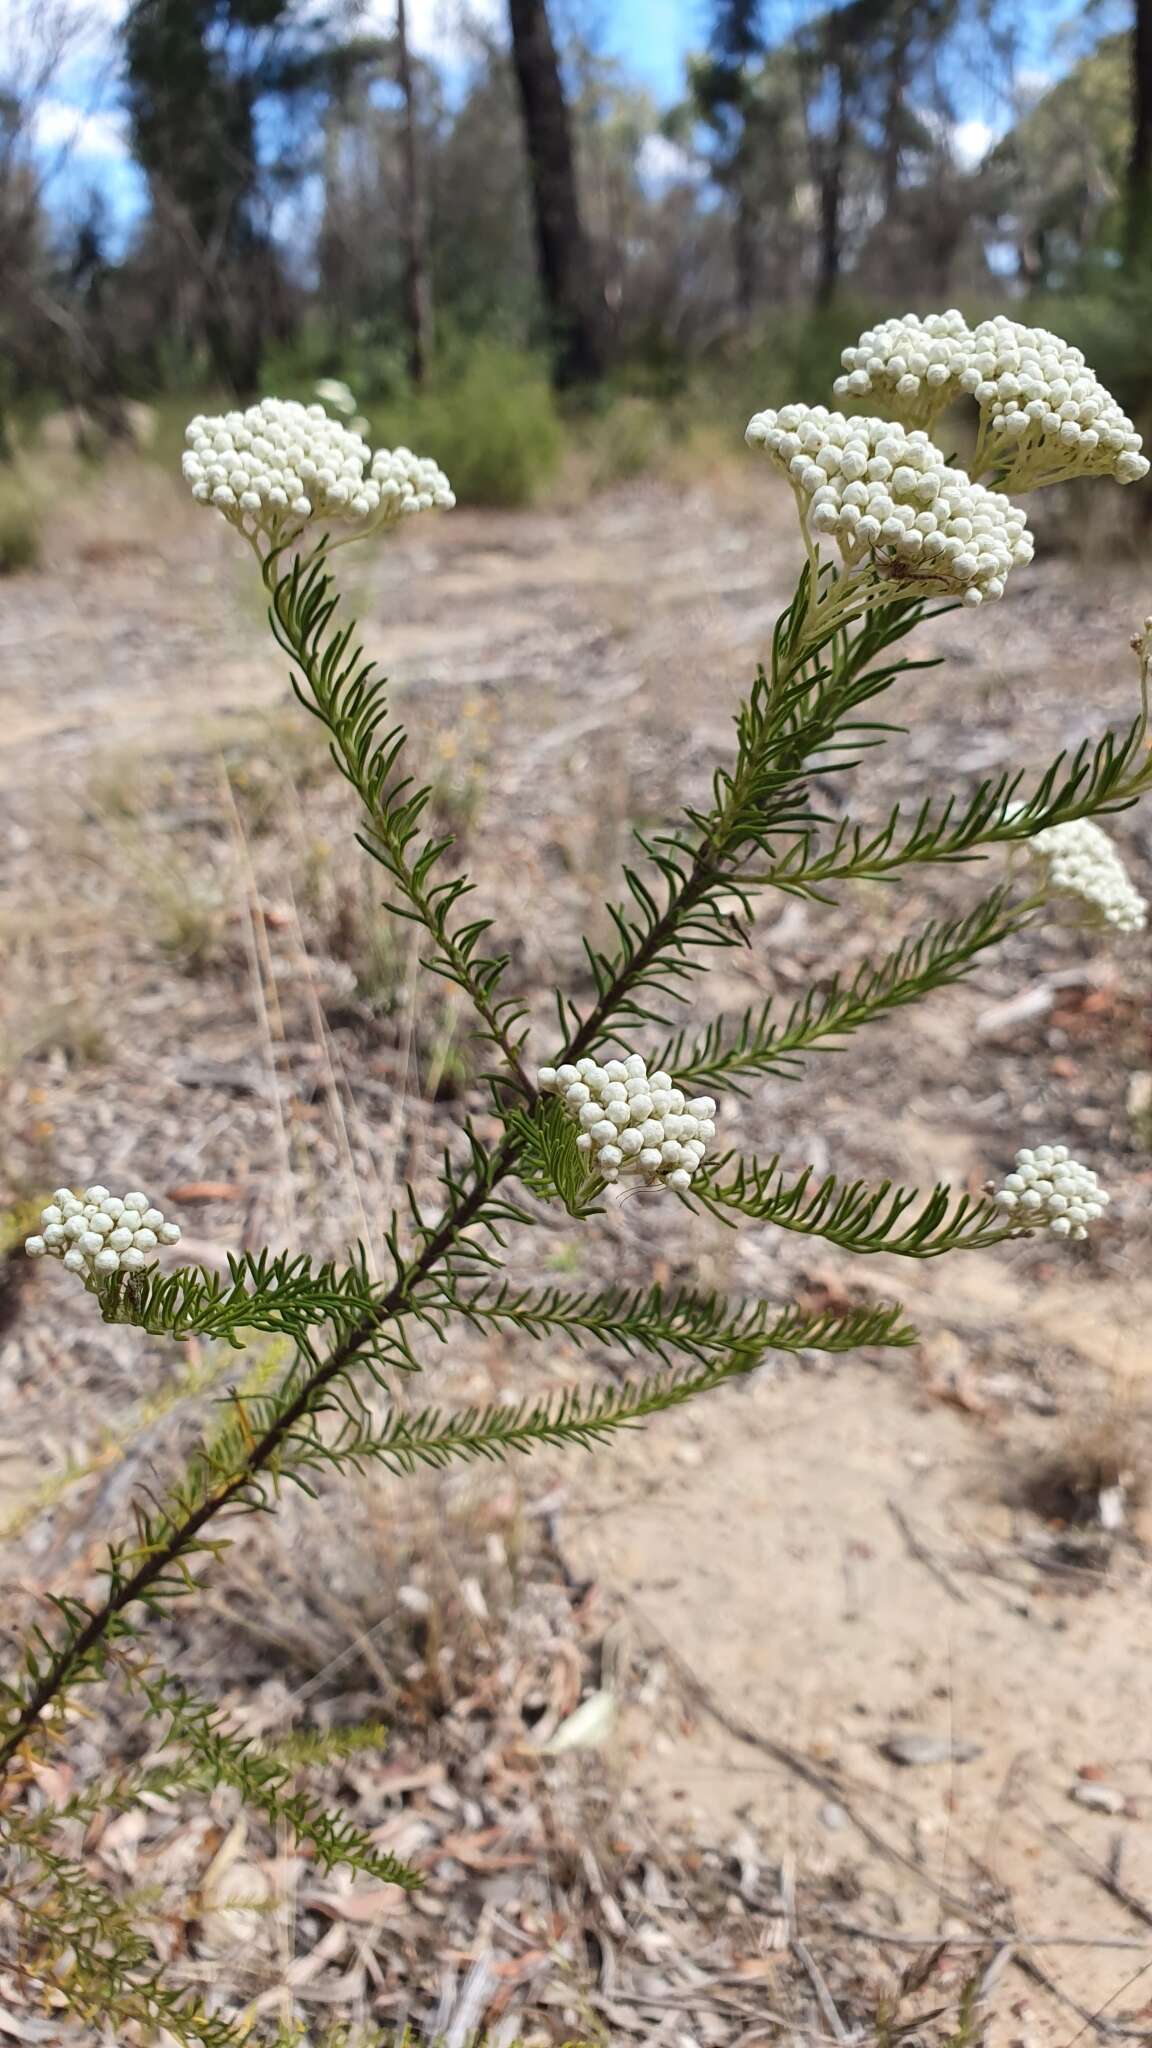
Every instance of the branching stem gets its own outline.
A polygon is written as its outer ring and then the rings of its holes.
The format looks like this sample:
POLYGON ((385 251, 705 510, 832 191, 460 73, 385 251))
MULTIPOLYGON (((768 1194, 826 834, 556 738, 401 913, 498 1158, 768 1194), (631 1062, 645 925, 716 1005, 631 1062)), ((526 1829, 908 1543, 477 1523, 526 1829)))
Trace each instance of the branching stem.
MULTIPOLYGON (((214 1490, 172 1530, 162 1545, 148 1554, 47 1667, 0 1745, 0 1779, 29 1735, 91 1655, 114 1632, 122 1613, 142 1599, 188 1552, 202 1531, 223 1511, 240 1501, 255 1478, 275 1467, 276 1457, 298 1423, 314 1409, 317 1396, 344 1372, 360 1350, 381 1327, 404 1311, 419 1283, 429 1277, 481 1211, 490 1193, 515 1167, 520 1145, 509 1135, 489 1158, 487 1172, 476 1176, 464 1197, 450 1209, 432 1237, 381 1299, 372 1315, 363 1319, 304 1380, 293 1400, 251 1447, 241 1469, 214 1490)), ((566 1056, 575 1057, 594 1041, 631 982, 626 968, 583 1023, 566 1056)), ((686 899, 695 881, 702 888, 709 873, 710 840, 700 850, 685 892, 686 899)), ((666 938, 689 903, 669 906, 660 922, 660 936, 666 938)))
MULTIPOLYGON (((432 884, 433 863, 407 857, 412 836, 400 828, 379 783, 379 758, 364 745, 372 727, 359 720, 348 726, 333 714, 332 701, 356 669, 360 655, 343 640, 334 643, 342 658, 334 675, 315 632, 303 629, 295 601, 302 586, 292 573, 285 574, 279 549, 262 558, 262 575, 270 601, 273 628, 304 684, 293 675, 293 689, 307 710, 324 720, 339 767, 359 797, 368 820, 373 850, 382 852, 387 870, 410 907, 410 914, 432 935, 442 957, 438 965, 468 996, 490 1041, 500 1053, 518 1091, 530 1099, 535 1092, 520 1060, 520 1044, 512 1034, 507 1008, 494 999, 496 979, 483 973, 485 965, 449 926, 447 912, 457 898, 454 889, 432 884)), ((326 557, 338 543, 328 542, 302 565, 303 575, 323 576, 326 557)), ((324 605, 320 615, 325 624, 333 607, 324 605)), ((391 766, 395 753, 386 746, 382 751, 391 766)))
MULTIPOLYGON (((491 1153, 474 1144, 471 1180, 454 1183, 444 1217, 397 1268, 395 1280, 319 1359, 304 1335, 298 1340, 301 1378, 263 1428, 239 1439, 234 1469, 207 1475, 201 1499, 192 1494, 144 1533, 122 1576, 113 1559, 105 1602, 90 1612, 71 1602, 69 1634, 39 1671, 33 1664, 29 1690, 0 1739, 0 1779, 53 1704, 123 1630, 122 1616, 137 1603, 156 1604, 173 1569, 185 1573, 204 1529, 227 1509, 261 1504, 261 1476, 274 1480, 298 1427, 319 1413, 325 1395, 387 1326, 414 1310, 421 1285, 457 1253, 470 1226, 483 1222, 493 1190, 522 1163, 523 1136, 512 1128, 491 1153)), ((811 708, 793 713, 790 698, 812 657, 801 630, 778 634, 772 683, 743 721, 735 771, 718 777, 710 813, 688 813, 698 835, 661 863, 670 886, 662 910, 651 897, 647 927, 597 974, 597 997, 587 1016, 575 1021, 562 1057, 572 1062, 598 1043, 623 1008, 636 1012, 635 996, 669 948, 714 944, 721 917, 704 926, 699 915, 725 881, 743 897, 746 883, 736 867, 750 840, 760 840, 767 816, 788 823, 791 785, 853 705, 875 691, 855 676, 877 647, 905 632, 914 614, 894 610, 891 628, 865 629, 858 646, 842 648, 839 679, 811 708), (778 780, 765 782, 765 762, 778 780)), ((400 729, 378 740, 383 691, 347 633, 325 646, 321 638, 335 603, 322 581, 302 590, 296 573, 279 577, 271 557, 263 564, 277 637, 302 677, 301 699, 328 727, 337 761, 365 807, 371 837, 363 842, 379 857, 440 952, 431 964, 465 990, 518 1091, 532 1104, 536 1093, 520 1061, 522 1009, 495 994, 507 956, 482 958, 477 949, 487 921, 452 926, 449 915, 468 886, 465 879, 436 884, 427 879, 449 840, 430 840, 409 857, 428 791, 398 792, 393 773, 405 737, 400 729)), ((734 1207, 795 1227, 805 1227, 796 1210, 810 1199, 816 1223, 838 1200, 875 1221, 862 1187, 841 1194, 831 1182, 810 1194, 806 1177, 794 1189, 756 1168, 734 1191, 734 1207)), ((939 1223, 940 1190, 910 1232, 907 1247, 920 1256, 927 1226, 939 1223)), ((911 1198, 884 1188, 874 1199, 893 1201, 900 1216, 911 1198)))

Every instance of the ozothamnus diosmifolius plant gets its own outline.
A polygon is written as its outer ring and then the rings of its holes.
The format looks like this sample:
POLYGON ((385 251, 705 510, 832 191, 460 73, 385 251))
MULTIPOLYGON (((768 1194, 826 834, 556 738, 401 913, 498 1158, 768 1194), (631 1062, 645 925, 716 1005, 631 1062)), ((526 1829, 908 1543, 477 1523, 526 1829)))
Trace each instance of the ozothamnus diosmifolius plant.
POLYGON ((1132 722, 1031 773, 1008 771, 965 795, 933 789, 877 826, 825 821, 813 778, 849 780, 865 749, 900 742, 883 709, 891 684, 923 665, 908 648, 924 616, 1006 598, 1034 543, 1008 491, 1102 473, 1133 482, 1149 468, 1129 424, 1077 355, 1052 336, 996 321, 971 330, 953 313, 875 329, 845 356, 847 393, 885 404, 889 419, 797 405, 755 415, 746 432, 794 489, 806 560, 712 777, 709 801, 635 840, 605 950, 588 944, 588 994, 554 991, 554 1024, 529 1046, 528 1010, 508 985, 509 943, 473 912, 451 839, 427 828, 429 794, 379 675, 342 610, 333 559, 337 548, 454 501, 446 477, 406 449, 377 451, 322 409, 274 400, 189 425, 184 471, 194 497, 245 537, 265 589, 271 633, 347 784, 356 837, 380 868, 390 907, 420 928, 425 971, 453 983, 475 1013, 495 1138, 465 1117, 445 1156, 433 1211, 411 1190, 385 1230, 386 1278, 362 1245, 331 1262, 288 1250, 233 1257, 227 1278, 176 1263, 179 1229, 138 1190, 58 1188, 26 1250, 74 1271, 104 1318, 156 1335, 242 1347, 253 1332, 273 1334, 289 1359, 278 1380, 235 1387, 170 1492, 140 1494, 127 1529, 112 1537, 92 1596, 61 1595, 0 1687, 0 1773, 10 1873, 1 1895, 23 1926, 22 1963, 80 2015, 116 2025, 118 2038, 223 2044, 261 2038, 222 1991, 204 2000, 169 1982, 128 1911, 88 1878, 77 1851, 86 1818, 139 1790, 127 1772, 48 1803, 37 1774, 86 1683, 118 1674, 139 1690, 167 1736, 149 1791, 227 1784, 316 1858, 409 1887, 420 1881, 352 1823, 299 1791, 292 1763, 263 1750, 149 1657, 149 1622, 195 1596, 237 1513, 271 1512, 287 1484, 311 1491, 326 1472, 379 1465, 395 1475, 550 1446, 587 1446, 753 1370, 774 1353, 909 1344, 914 1336, 896 1305, 816 1312, 687 1288, 518 1287, 502 1273, 508 1240, 559 1210, 579 1233, 623 1195, 821 1238, 849 1252, 932 1258, 1000 1245, 1037 1230, 1076 1241, 1102 1216, 1108 1195, 1059 1142, 1023 1149, 1002 1188, 985 1196, 823 1176, 724 1148, 724 1101, 946 985, 1058 900, 1106 930, 1140 930, 1146 908, 1094 818, 1124 809, 1150 785, 1147 697, 1152 621, 1138 635, 1132 722), (826 902, 843 886, 1003 850, 1016 851, 983 901, 792 1003, 701 1022, 701 985, 718 951, 755 945, 758 908, 777 891, 826 902), (620 1345, 638 1364, 625 1384, 455 1412, 395 1400, 396 1376, 420 1373, 458 1324, 620 1345), (941 397, 976 400, 986 484, 951 464, 928 436, 941 397))

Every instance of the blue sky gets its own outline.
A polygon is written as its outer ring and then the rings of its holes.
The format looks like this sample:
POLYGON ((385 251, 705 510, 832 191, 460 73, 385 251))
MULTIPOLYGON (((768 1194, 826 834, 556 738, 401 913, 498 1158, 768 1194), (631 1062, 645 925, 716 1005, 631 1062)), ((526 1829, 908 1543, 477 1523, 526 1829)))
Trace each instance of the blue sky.
MULTIPOLYGON (((600 0, 588 6, 575 1, 573 16, 597 28, 604 47, 619 55, 663 103, 675 99, 682 77, 685 56, 705 42, 709 11, 706 0, 600 0)), ((1021 34, 1020 64, 1025 73, 1040 75, 1064 68, 1069 56, 1109 28, 1120 26, 1130 9, 1120 0, 1096 6, 1092 23, 1082 35, 1076 32, 1085 11, 1084 0, 1022 0, 1018 10, 1021 34)), ((767 0, 768 20, 782 29, 813 11, 794 0, 767 0)), ((982 81, 974 79, 970 95, 975 105, 983 99, 982 81)))
MULTIPOLYGON (((116 83, 114 30, 122 0, 97 0, 96 22, 85 46, 57 81, 39 117, 39 139, 53 200, 66 209, 93 186, 105 193, 114 214, 125 220, 138 210, 142 197, 138 178, 128 158, 116 83)), ((613 55, 663 105, 671 105, 680 94, 686 56, 703 45, 707 34, 708 0, 554 0, 558 23, 575 25, 602 50, 613 55)), ((1108 0, 1094 10, 1090 31, 1083 28, 1083 0, 1022 0, 1019 69, 1023 80, 1034 87, 1066 67, 1088 40, 1126 19, 1126 0, 1108 0)), ((1009 109, 999 82, 982 61, 978 43, 967 54, 953 87, 959 111, 958 148, 972 162, 1007 123, 1009 109)), ((408 0, 416 44, 451 67, 459 15, 455 0, 408 0)), ((777 30, 811 10, 796 0, 769 0, 769 19, 777 30)), ((475 11, 495 21, 502 18, 505 0, 470 0, 475 11)), ((386 22, 391 18, 392 0, 368 0, 369 15, 386 22)))

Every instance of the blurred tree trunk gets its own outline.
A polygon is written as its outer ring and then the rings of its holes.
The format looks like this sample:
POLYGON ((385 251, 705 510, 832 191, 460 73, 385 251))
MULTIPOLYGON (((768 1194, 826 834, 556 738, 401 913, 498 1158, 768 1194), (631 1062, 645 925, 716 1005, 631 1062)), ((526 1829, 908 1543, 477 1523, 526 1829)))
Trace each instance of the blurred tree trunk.
POLYGON ((814 296, 815 307, 822 310, 830 305, 836 295, 842 260, 842 213, 846 159, 851 136, 847 82, 842 59, 835 70, 837 101, 834 127, 826 145, 819 185, 820 219, 817 272, 814 296))
POLYGON ((736 204, 733 237, 733 256, 735 275, 737 309, 741 323, 746 326, 750 321, 756 304, 758 279, 757 250, 757 216, 748 191, 749 178, 747 168, 741 165, 737 171, 736 204))
POLYGON ((322 155, 324 203, 317 249, 321 298, 328 320, 338 362, 343 366, 347 354, 351 322, 351 290, 352 270, 340 175, 341 136, 348 118, 347 82, 341 80, 334 88, 324 114, 322 155))
POLYGON ((529 169, 539 270, 550 322, 554 381, 561 386, 597 380, 603 374, 604 364, 591 251, 582 224, 577 191, 571 124, 556 52, 544 0, 509 0, 513 56, 519 91, 529 169))
POLYGON ((696 91, 724 146, 723 181, 733 200, 733 266, 737 315, 744 326, 750 321, 758 294, 758 247, 760 227, 756 197, 755 73, 764 61, 766 47, 763 0, 715 0, 707 66, 697 67, 696 91))
POLYGON ((901 163, 901 146, 905 121, 904 102, 908 84, 911 25, 906 16, 898 25, 894 34, 887 64, 887 86, 882 159, 882 197, 883 209, 886 216, 892 212, 898 194, 901 163))
POLYGON ((1146 264, 1152 251, 1152 0, 1134 0, 1134 15, 1132 49, 1132 140, 1128 179, 1126 252, 1129 269, 1136 269, 1146 264))
POLYGON ((241 274, 238 266, 222 265, 213 269, 206 266, 203 281, 203 333, 214 377, 246 404, 260 395, 265 347, 265 330, 259 302, 259 289, 248 275, 241 274))
POLYGON ((397 74, 403 100, 403 151, 405 266, 405 320, 408 336, 408 368, 414 386, 425 383, 432 346, 432 304, 427 245, 427 223, 419 145, 418 122, 408 40, 406 0, 397 0, 396 26, 397 74))

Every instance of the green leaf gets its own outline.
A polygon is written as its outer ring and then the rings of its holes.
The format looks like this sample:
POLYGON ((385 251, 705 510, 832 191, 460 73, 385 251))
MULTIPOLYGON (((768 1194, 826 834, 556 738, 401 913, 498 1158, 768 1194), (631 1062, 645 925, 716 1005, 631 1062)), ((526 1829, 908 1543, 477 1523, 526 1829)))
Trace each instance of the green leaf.
POLYGON ((918 1001, 933 990, 964 978, 986 950, 1025 926, 1031 915, 1029 906, 1012 906, 1007 890, 998 890, 962 918, 931 925, 877 962, 866 960, 851 977, 834 976, 822 989, 810 988, 778 1022, 773 998, 758 1011, 748 1008, 738 1020, 717 1019, 697 1038, 683 1030, 664 1044, 653 1064, 674 1074, 682 1087, 714 1083, 742 1092, 741 1081, 770 1074, 790 1077, 799 1069, 802 1054, 812 1050, 841 1050, 845 1037, 896 1009, 918 1001))
POLYGON ((169 1717, 164 1743, 181 1747, 192 1760, 206 1789, 228 1783, 273 1825, 286 1824, 298 1840, 307 1843, 325 1871, 343 1865, 410 1891, 418 1888, 424 1880, 390 1853, 378 1851, 370 1835, 342 1814, 325 1809, 305 1793, 292 1789, 293 1765, 229 1729, 226 1713, 198 1699, 173 1675, 138 1669, 131 1674, 155 1712, 169 1717))
POLYGON ((93 1284, 106 1322, 126 1323, 156 1335, 184 1338, 194 1334, 239 1348, 244 1334, 255 1331, 280 1334, 299 1340, 312 1328, 328 1324, 343 1332, 374 1313, 377 1292, 368 1276, 363 1247, 357 1247, 343 1271, 330 1261, 316 1263, 306 1255, 260 1253, 228 1258, 228 1277, 195 1267, 165 1273, 156 1265, 139 1274, 125 1274, 93 1284))
POLYGON ((847 1351, 869 1346, 905 1346, 916 1339, 897 1307, 870 1304, 838 1315, 787 1310, 764 1329, 690 1371, 657 1373, 631 1385, 602 1387, 587 1395, 571 1389, 552 1399, 529 1400, 513 1406, 497 1403, 449 1414, 432 1407, 416 1413, 393 1412, 382 1429, 367 1426, 357 1439, 347 1438, 343 1454, 359 1464, 378 1463, 397 1476, 410 1474, 422 1466, 440 1470, 453 1462, 502 1459, 540 1446, 592 1448, 620 1430, 635 1427, 650 1416, 683 1404, 759 1367, 768 1352, 814 1350, 847 1351))
POLYGON ((766 1163, 729 1157, 695 1180, 691 1192, 724 1221, 728 1211, 806 1235, 819 1237, 858 1254, 893 1253, 916 1258, 938 1257, 948 1252, 981 1248, 1008 1240, 1020 1232, 1005 1225, 1003 1213, 989 1201, 976 1201, 941 1184, 925 1195, 886 1180, 874 1187, 862 1180, 846 1184, 831 1174, 819 1180, 810 1167, 789 1180, 776 1157, 766 1163))
POLYGON ((555 1096, 538 1097, 530 1111, 513 1110, 509 1117, 509 1129, 517 1140, 519 1151, 516 1173, 528 1190, 543 1200, 559 1200, 573 1218, 583 1218, 596 1213, 604 1182, 589 1170, 585 1156, 577 1147, 577 1129, 555 1096))
POLYGON ((618 943, 611 953, 585 946, 597 996, 595 1010, 572 1031, 563 1056, 569 1060, 603 1042, 609 1021, 662 1021, 652 1009, 653 997, 682 1000, 714 949, 747 944, 756 891, 775 878, 747 868, 755 854, 770 855, 781 836, 803 838, 822 821, 809 785, 812 774, 842 773, 890 728, 855 715, 866 703, 887 691, 898 676, 934 663, 914 663, 889 653, 923 614, 923 604, 903 602, 877 608, 815 650, 806 642, 802 592, 776 628, 771 674, 761 669, 737 716, 737 758, 714 772, 710 809, 688 809, 680 831, 635 838, 660 880, 650 883, 630 868, 624 871, 630 902, 610 907, 618 943))
POLYGON ((295 561, 282 575, 280 554, 273 553, 263 565, 273 634, 292 662, 292 687, 301 704, 327 728, 333 761, 358 796, 365 819, 358 841, 395 884, 394 911, 425 928, 431 943, 423 964, 462 990, 474 1007, 484 1037, 499 1051, 511 1076, 525 1095, 532 1092, 519 1060, 526 1032, 524 1003, 499 993, 509 955, 484 949, 491 921, 456 914, 474 887, 465 875, 443 877, 440 864, 455 842, 450 834, 424 833, 423 820, 432 796, 431 784, 417 784, 403 767, 408 738, 401 723, 390 723, 386 684, 355 639, 355 626, 336 627, 337 594, 321 560, 295 561))
POLYGON ((1022 794, 1025 777, 1016 771, 983 781, 969 798, 927 799, 910 819, 897 804, 880 827, 867 829, 846 819, 823 850, 814 832, 802 831, 763 873, 740 875, 742 887, 771 885, 802 896, 826 901, 828 885, 851 880, 882 880, 909 866, 956 863, 976 858, 985 846, 1025 842, 1046 827, 1084 817, 1109 814, 1128 807, 1152 786, 1152 756, 1147 752, 1144 722, 1139 718, 1123 735, 1107 734, 1095 744, 1085 742, 1073 755, 1061 754, 1046 769, 1029 797, 1022 794))
POLYGON ((22 1920, 24 1933, 19 1952, 21 1973, 44 1985, 70 2013, 100 2030, 102 2038, 113 2023, 119 2037, 154 2041, 162 2032, 185 2048, 242 2048, 251 2039, 248 2026, 209 2012, 195 1990, 168 1988, 151 1940, 132 1923, 132 1900, 120 1900, 91 1878, 83 1865, 56 1851, 19 1812, 7 1812, 0 1823, 0 1842, 17 1870, 5 1889, 5 1905, 22 1920))
POLYGON ((642 1350, 666 1361, 678 1353, 705 1362, 734 1349, 792 1350, 797 1348, 839 1350, 856 1343, 900 1345, 913 1341, 913 1332, 901 1322, 899 1309, 870 1308, 863 1324, 855 1311, 850 1318, 805 1318, 799 1310, 780 1312, 762 1300, 733 1302, 717 1292, 621 1288, 571 1293, 558 1286, 541 1289, 516 1289, 506 1283, 451 1300, 451 1310, 478 1326, 492 1322, 508 1324, 538 1337, 559 1330, 581 1343, 588 1339, 620 1347, 631 1355, 642 1350))

